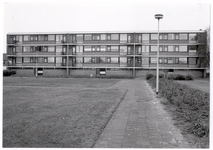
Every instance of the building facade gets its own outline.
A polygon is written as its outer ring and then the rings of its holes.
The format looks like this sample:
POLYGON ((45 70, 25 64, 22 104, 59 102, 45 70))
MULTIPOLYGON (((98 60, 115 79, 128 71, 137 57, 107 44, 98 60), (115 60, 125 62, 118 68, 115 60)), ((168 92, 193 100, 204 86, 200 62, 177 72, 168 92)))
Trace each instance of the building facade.
MULTIPOLYGON (((87 76, 112 75, 141 76, 145 75, 148 71, 152 71, 156 70, 157 62, 157 42, 158 36, 157 32, 109 32, 77 33, 72 32, 68 33, 15 33, 7 34, 7 57, 8 61, 7 69, 16 70, 17 75, 26 76, 38 76, 36 75, 51 76, 63 75, 80 76, 82 75, 87 76)), ((160 71, 181 72, 187 74, 191 74, 197 77, 202 77, 205 69, 203 66, 198 54, 198 49, 205 51, 205 33, 202 31, 169 31, 167 32, 160 32, 159 37, 160 41, 159 52, 159 65, 160 71)))

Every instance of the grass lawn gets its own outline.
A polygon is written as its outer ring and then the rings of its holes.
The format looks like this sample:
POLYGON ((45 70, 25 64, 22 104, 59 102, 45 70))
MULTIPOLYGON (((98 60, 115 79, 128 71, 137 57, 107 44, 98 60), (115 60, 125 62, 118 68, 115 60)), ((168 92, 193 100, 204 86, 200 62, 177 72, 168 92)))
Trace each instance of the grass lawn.
POLYGON ((210 81, 206 79, 196 79, 192 81, 188 80, 190 81, 176 81, 182 84, 184 84, 192 88, 200 90, 205 92, 210 93, 210 81))
POLYGON ((106 125, 115 110, 121 101, 127 91, 124 90, 108 89, 106 88, 119 81, 115 79, 90 79, 56 78, 30 78, 6 77, 3 80, 3 147, 82 147, 87 148, 92 147, 106 125))

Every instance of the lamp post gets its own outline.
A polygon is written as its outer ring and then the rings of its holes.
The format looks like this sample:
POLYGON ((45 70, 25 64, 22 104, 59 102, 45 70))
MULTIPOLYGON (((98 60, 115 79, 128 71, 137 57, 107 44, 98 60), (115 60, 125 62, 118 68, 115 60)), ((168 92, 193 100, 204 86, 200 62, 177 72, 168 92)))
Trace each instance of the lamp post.
POLYGON ((159 90, 159 23, 160 19, 163 19, 163 15, 161 14, 156 14, 155 17, 155 19, 158 19, 158 36, 157 51, 157 62, 156 77, 156 94, 158 94, 159 90))

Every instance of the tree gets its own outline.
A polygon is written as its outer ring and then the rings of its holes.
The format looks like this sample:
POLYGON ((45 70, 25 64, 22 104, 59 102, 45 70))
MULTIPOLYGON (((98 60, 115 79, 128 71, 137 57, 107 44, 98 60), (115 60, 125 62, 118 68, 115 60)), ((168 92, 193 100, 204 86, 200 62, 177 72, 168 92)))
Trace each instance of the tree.
POLYGON ((203 36, 202 34, 198 42, 200 43, 204 43, 204 45, 200 45, 198 48, 198 54, 201 64, 202 67, 209 68, 210 66, 210 27, 208 27, 204 32, 203 36))

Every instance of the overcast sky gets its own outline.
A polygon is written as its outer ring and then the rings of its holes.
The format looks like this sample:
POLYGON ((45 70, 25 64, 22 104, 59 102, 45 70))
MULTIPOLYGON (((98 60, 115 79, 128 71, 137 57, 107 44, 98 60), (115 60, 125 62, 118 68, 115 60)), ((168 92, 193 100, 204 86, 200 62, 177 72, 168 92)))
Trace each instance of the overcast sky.
POLYGON ((162 13, 164 16, 160 23, 160 29, 165 30, 198 30, 207 28, 210 24, 210 4, 176 4, 163 3, 159 4, 153 3, 148 4, 137 1, 136 3, 122 3, 120 0, 120 3, 75 3, 42 3, 38 2, 30 3, 24 2, 20 3, 8 2, 4 3, 4 18, 5 32, 44 32, 67 31, 118 31, 141 30, 157 30, 157 20, 153 18, 156 13, 162 13))
POLYGON ((210 13, 211 3, 200 3, 198 2, 188 3, 178 0, 183 3, 173 3, 167 3, 149 3, 153 1, 135 0, 69 0, 66 4, 63 0, 57 1, 53 1, 44 3, 44 1, 18 1, 18 3, 14 1, 5 0, 3 4, 4 12, 3 19, 4 31, 4 51, 6 51, 5 38, 7 33, 19 32, 45 32, 90 31, 138 31, 157 30, 157 20, 153 18, 155 14, 160 13, 164 15, 163 19, 160 22, 160 30, 194 30, 205 29, 210 26, 210 13))

